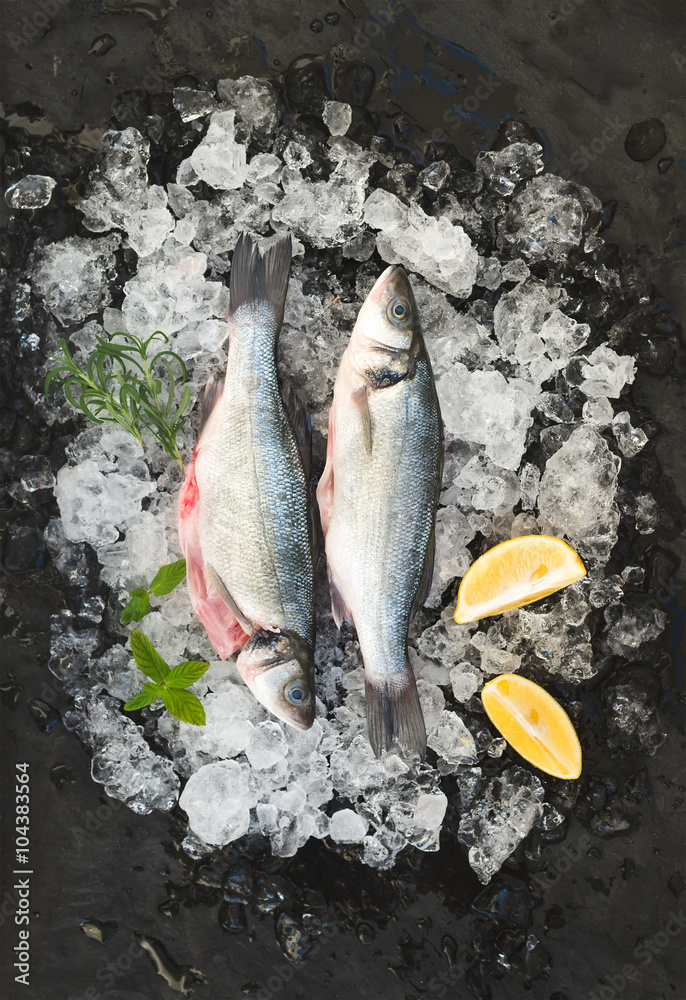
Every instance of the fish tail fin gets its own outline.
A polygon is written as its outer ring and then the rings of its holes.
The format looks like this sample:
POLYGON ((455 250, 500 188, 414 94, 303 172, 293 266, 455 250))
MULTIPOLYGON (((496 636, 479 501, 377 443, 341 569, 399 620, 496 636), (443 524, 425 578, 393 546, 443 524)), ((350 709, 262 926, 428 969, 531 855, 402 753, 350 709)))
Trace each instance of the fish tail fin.
POLYGON ((241 306, 250 305, 255 306, 259 303, 268 303, 274 312, 278 329, 282 324, 292 255, 291 238, 286 237, 270 247, 264 254, 260 254, 257 246, 246 233, 241 233, 234 251, 230 279, 230 299, 229 316, 233 315, 241 306))
POLYGON ((424 760, 426 753, 426 730, 414 676, 408 663, 407 670, 400 675, 382 676, 375 674, 365 676, 367 722, 370 742, 376 756, 380 757, 383 751, 389 751, 395 743, 405 752, 418 754, 424 760))

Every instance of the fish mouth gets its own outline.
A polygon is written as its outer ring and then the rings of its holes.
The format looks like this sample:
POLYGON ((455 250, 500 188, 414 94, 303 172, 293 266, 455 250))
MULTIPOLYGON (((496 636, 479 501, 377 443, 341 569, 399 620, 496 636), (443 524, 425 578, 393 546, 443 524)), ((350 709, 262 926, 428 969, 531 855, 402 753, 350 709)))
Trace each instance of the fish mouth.
POLYGON ((402 267, 399 265, 389 265, 378 278, 368 296, 368 301, 374 303, 379 301, 384 289, 390 281, 394 279, 398 272, 402 272, 402 267))

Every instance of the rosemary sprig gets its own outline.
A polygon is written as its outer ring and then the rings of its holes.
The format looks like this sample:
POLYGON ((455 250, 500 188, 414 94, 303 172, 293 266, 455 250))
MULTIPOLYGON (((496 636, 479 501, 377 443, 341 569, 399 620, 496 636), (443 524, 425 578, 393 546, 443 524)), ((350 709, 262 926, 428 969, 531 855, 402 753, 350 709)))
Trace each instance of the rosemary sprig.
POLYGON ((95 423, 116 422, 126 429, 144 446, 143 428, 151 433, 184 470, 176 438, 186 422, 185 411, 189 408, 191 397, 186 367, 181 357, 169 349, 160 350, 149 359, 148 352, 151 344, 161 341, 168 344, 168 338, 159 330, 145 340, 128 333, 114 333, 109 340, 97 336, 97 346, 88 358, 84 371, 75 361, 65 340, 59 339, 62 355, 49 355, 50 359, 59 363, 47 373, 44 390, 49 404, 49 386, 55 378, 61 382, 67 401, 95 423), (173 402, 177 386, 185 386, 178 406, 173 402), (159 375, 166 376, 167 384, 163 392, 163 382, 159 375))

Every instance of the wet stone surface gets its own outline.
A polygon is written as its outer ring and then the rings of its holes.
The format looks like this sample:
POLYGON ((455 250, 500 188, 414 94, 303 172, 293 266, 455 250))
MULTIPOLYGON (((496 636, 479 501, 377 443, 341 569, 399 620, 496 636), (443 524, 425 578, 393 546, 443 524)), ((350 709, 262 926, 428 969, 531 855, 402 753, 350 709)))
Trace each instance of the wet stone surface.
MULTIPOLYGON (((344 69, 306 58, 268 86, 236 68, 215 81, 195 78, 181 64, 155 91, 121 92, 102 117, 110 137, 74 147, 61 133, 10 128, 5 161, 12 183, 32 174, 59 179, 38 232, 17 204, 3 248, 3 406, 4 569, 10 584, 3 618, 3 709, 10 752, 30 761, 42 817, 33 831, 34 866, 45 876, 34 892, 35 997, 85 996, 89 987, 126 1000, 176 991, 199 996, 385 997, 430 995, 572 997, 608 988, 632 961, 638 971, 622 995, 639 998, 649 986, 672 996, 679 982, 678 947, 668 929, 684 888, 674 861, 683 796, 676 755, 679 712, 664 607, 674 614, 678 563, 670 547, 682 524, 682 509, 655 456, 656 431, 641 362, 670 389, 679 379, 675 329, 639 263, 596 235, 604 222, 601 201, 580 183, 544 173, 538 133, 510 121, 485 133, 490 151, 469 164, 470 150, 426 145, 419 164, 403 143, 417 109, 393 120, 394 142, 375 132, 375 56, 359 43, 344 69), (118 616, 127 591, 174 551, 172 499, 179 482, 159 452, 140 453, 131 439, 82 425, 63 401, 47 410, 41 396, 45 357, 64 333, 86 355, 100 331, 165 329, 193 367, 194 391, 222 356, 224 284, 238 231, 248 228, 264 241, 284 225, 300 239, 287 307, 282 361, 312 407, 319 465, 331 382, 358 305, 386 260, 407 252, 450 433, 438 534, 442 556, 429 604, 412 628, 413 660, 431 733, 429 768, 406 776, 403 762, 370 760, 362 734, 360 661, 353 634, 336 635, 321 603, 319 748, 299 750, 218 664, 201 693, 216 715, 198 743, 152 710, 132 719, 119 711, 135 680, 118 616), (453 626, 454 582, 484 547, 529 530, 566 531, 592 571, 584 586, 474 628, 453 626), (566 784, 531 773, 484 722, 476 691, 501 669, 520 669, 561 698, 581 734, 586 764, 581 781, 566 784), (246 778, 242 808, 229 817, 210 791, 198 811, 225 845, 213 850, 189 832, 178 791, 217 762, 246 778), (443 219, 457 241, 447 268, 429 234, 443 219), (307 780, 309 816, 290 805, 289 786, 307 780), (479 399, 500 415, 496 434, 481 419, 479 399), (634 954, 639 937, 648 944, 648 965, 634 954), (249 775, 259 774, 265 801, 259 803, 249 775), (288 773, 273 758, 287 744, 288 773), (580 467, 588 490, 573 481, 580 467)), ((165 655, 210 654, 181 597, 156 608, 145 625, 165 655)), ((88 55, 102 66, 132 29, 106 16, 88 55)), ((340 23, 329 14, 309 34, 322 39, 340 23)), ((651 126, 633 151, 649 151, 660 137, 651 126)))

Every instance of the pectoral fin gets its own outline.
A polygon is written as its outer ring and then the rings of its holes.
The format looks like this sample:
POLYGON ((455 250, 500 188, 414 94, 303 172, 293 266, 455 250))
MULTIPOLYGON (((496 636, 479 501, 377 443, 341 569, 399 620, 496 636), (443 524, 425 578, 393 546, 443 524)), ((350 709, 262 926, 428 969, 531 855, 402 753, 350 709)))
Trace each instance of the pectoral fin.
POLYGON ((368 393, 366 385, 362 384, 357 389, 352 392, 351 397, 352 402, 359 415, 361 422, 365 445, 367 452, 371 455, 372 447, 372 426, 368 400, 368 393))
POLYGON ((327 568, 332 610, 333 617, 337 627, 340 629, 344 620, 354 625, 353 616, 343 597, 340 589, 333 576, 329 565, 327 568))
POLYGON ((253 627, 240 610, 217 572, 211 564, 206 563, 206 573, 212 585, 217 592, 219 596, 247 634, 252 634, 253 627))
POLYGON ((334 404, 331 408, 329 416, 326 463, 323 473, 318 484, 316 493, 324 539, 327 534, 333 511, 334 497, 334 468, 333 464, 334 454, 334 439, 335 429, 334 404))

